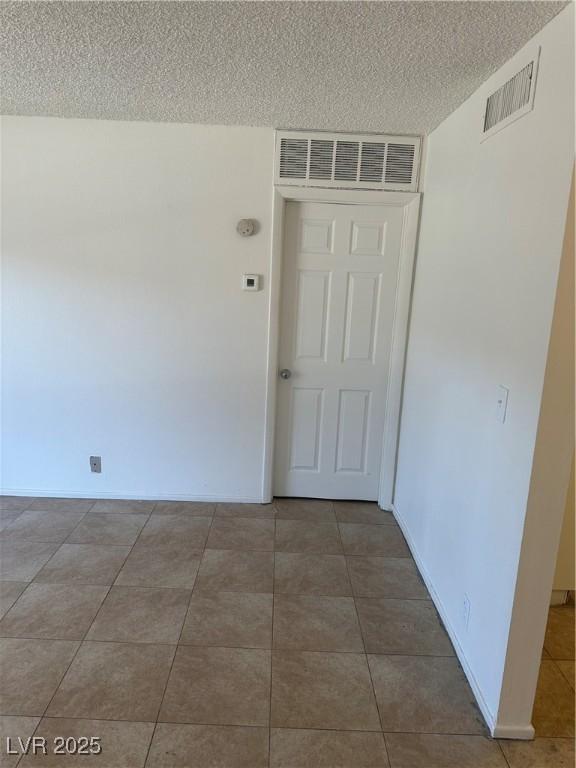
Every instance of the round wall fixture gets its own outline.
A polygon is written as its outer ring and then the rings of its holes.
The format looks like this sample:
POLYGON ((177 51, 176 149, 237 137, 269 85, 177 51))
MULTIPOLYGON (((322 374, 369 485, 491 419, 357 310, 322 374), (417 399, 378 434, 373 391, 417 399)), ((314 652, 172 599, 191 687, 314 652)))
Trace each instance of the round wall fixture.
POLYGON ((252 236, 256 230, 256 224, 255 220, 251 219, 241 219, 238 223, 236 229, 239 235, 246 237, 252 236))

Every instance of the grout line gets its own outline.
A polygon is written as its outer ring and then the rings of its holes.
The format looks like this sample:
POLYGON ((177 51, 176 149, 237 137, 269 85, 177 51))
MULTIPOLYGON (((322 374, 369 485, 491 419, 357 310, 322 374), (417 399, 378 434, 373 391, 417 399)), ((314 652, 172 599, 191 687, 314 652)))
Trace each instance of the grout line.
POLYGON ((550 658, 546 659, 540 659, 540 670, 544 662, 551 662, 563 680, 569 686, 574 696, 574 681, 569 679, 559 666, 558 662, 567 661, 575 661, 572 659, 559 659, 550 658))
MULTIPOLYGON (((56 550, 37 572, 34 576, 31 582, 36 583, 44 583, 42 582, 37 582, 36 580, 37 578, 44 569, 60 551, 64 543, 66 543, 66 538, 64 541, 59 544, 56 550)), ((125 546, 130 547, 122 563, 122 564, 118 570, 114 579, 115 580, 120 570, 123 568, 127 558, 129 557, 135 544, 135 543, 130 546, 131 545, 127 545, 125 546)), ((81 525, 80 524, 84 519, 88 513, 86 513, 78 523, 77 525, 81 525)), ((73 533, 77 526, 76 525, 72 531, 71 531, 69 535, 73 533)), ((109 585, 93 585, 96 586, 107 586, 109 585)), ((141 530, 138 535, 138 537, 141 532, 141 530)), ((90 583, 86 585, 90 586, 90 583)), ((111 587, 112 586, 114 582, 112 582, 112 583, 111 587)), ((96 546, 100 546, 98 545, 93 545, 96 546)), ((54 583, 58 583, 60 582, 56 582, 54 583)), ((149 514, 148 517, 150 516, 149 514)))
POLYGON ((26 585, 22 591, 18 595, 4 612, 0 618, 0 623, 3 618, 7 615, 15 604, 25 593, 32 582, 16 582, 0 581, 0 591, 1 593, 2 584, 17 583, 25 583, 26 585))
MULTIPOLYGON (((97 618, 106 600, 109 595, 113 585, 96 585, 99 586, 109 586, 92 621, 87 628, 82 638, 78 643, 78 647, 73 655, 71 660, 55 688, 53 693, 46 706, 35 730, 33 735, 35 735, 42 722, 50 706, 78 655, 90 630, 97 618)), ((127 554, 119 571, 120 571, 133 549, 135 544, 134 543, 127 554)), ((45 567, 60 549, 60 546, 44 565, 36 575, 45 567)), ((90 509, 95 505, 93 504, 90 509)))
MULTIPOLYGON (((15 497, 21 499, 25 499, 28 503, 27 505, 18 509, 1 509, 0 514, 3 512, 20 512, 27 511, 33 503, 37 500, 36 497, 15 497)), ((1 496, 0 495, 0 499, 5 497, 1 496)))
MULTIPOLYGON (((124 544, 108 544, 104 543, 102 544, 91 542, 70 542, 69 539, 80 525, 90 513, 90 510, 85 515, 68 535, 65 539, 63 543, 74 545, 99 546, 134 546, 142 530, 146 525, 155 507, 155 505, 150 513, 133 513, 144 519, 145 517, 144 523, 138 532, 134 541, 135 542, 124 544)), ((99 513, 102 514, 133 514, 131 513, 99 513)), ((90 509, 95 505, 94 503, 90 509)))
POLYGON ((505 765, 509 768, 513 768, 508 760, 501 743, 499 739, 496 738, 492 740, 497 743, 497 744, 504 761, 505 765))
MULTIPOLYGON (((382 732, 382 736, 384 744, 384 749, 390 768, 394 768, 394 766, 390 757, 389 746, 386 738, 386 734, 383 730, 382 732)), ((372 676, 371 679, 372 681, 372 676)), ((379 715, 380 717, 380 712, 379 715)))
MULTIPOLYGON (((380 727, 382 730, 382 721, 374 684, 366 650, 366 644, 364 636, 364 632, 362 626, 355 597, 352 597, 361 639, 364 650, 364 659, 368 671, 375 705, 380 727)), ((348 562, 345 557, 346 569, 351 590, 352 588, 352 581, 349 570, 348 562)), ((384 749, 388 763, 391 765, 385 738, 383 737, 384 749)), ((342 538, 340 527, 338 527, 340 538, 342 538)))
POLYGON ((272 757, 271 752, 272 709, 272 694, 274 658, 274 626, 275 604, 276 597, 275 594, 275 562, 276 552, 275 548, 276 538, 276 518, 274 518, 274 538, 273 540, 274 546, 272 554, 273 555, 272 566, 272 619, 271 623, 270 652, 270 681, 269 704, 268 733, 268 766, 270 766, 272 757))
MULTIPOLYGON (((384 657, 455 659, 455 655, 431 654, 410 654, 395 652, 375 652, 354 650, 346 651, 323 648, 288 647, 231 645, 182 642, 179 638, 176 642, 158 641, 145 641, 133 639, 126 640, 114 639, 82 638, 74 638, 16 635, 0 635, 0 639, 19 640, 38 640, 52 642, 88 642, 98 644, 153 646, 162 646, 192 648, 207 648, 251 650, 265 652, 276 651, 280 653, 307 654, 323 654, 351 656, 361 655, 384 657)), ((231 594, 271 594, 269 593, 239 593, 228 593, 231 594)), ((215 595, 223 592, 209 593, 215 595)))
MULTIPOLYGON (((88 638, 84 635, 80 638, 45 637, 17 635, 19 636, 1 635, 0 639, 19 640, 37 640, 51 642, 75 642, 82 643, 87 642, 95 644, 129 645, 148 646, 159 646, 178 647, 178 642, 171 643, 164 641, 149 641, 127 640, 104 640, 88 638)), ((89 626, 88 632, 92 625, 89 626)))
MULTIPOLYGON (((382 729, 382 720, 374 683, 368 659, 368 655, 366 649, 366 645, 360 617, 356 603, 356 598, 352 597, 359 630, 364 650, 364 659, 368 671, 373 697, 380 726, 381 731, 382 729)), ((389 765, 390 762, 385 738, 383 736, 384 748, 389 765)), ((346 565, 347 573, 351 588, 352 588, 352 583, 347 560, 346 565)), ((340 536, 342 535, 339 527, 340 536)))
MULTIPOLYGON (((27 542, 41 544, 51 544, 60 547, 64 544, 68 543, 67 539, 82 522, 88 513, 84 513, 82 517, 64 537, 57 540, 53 539, 36 538, 33 536, 21 535, 19 536, 5 535, 10 533, 11 524, 12 525, 17 522, 17 519, 3 529, 0 533, 0 541, 9 543, 16 542, 27 542)), ((51 512, 45 512, 41 514, 51 514, 51 512)))
POLYGON ((186 624, 199 570, 204 554, 209 535, 212 528, 215 517, 215 505, 213 508, 213 514, 210 519, 210 522, 202 550, 202 554, 200 560, 188 601, 188 604, 180 630, 178 641, 176 645, 162 695, 160 700, 154 725, 143 765, 145 767, 148 761, 152 745, 157 728, 162 708, 170 680, 175 661, 182 636, 183 631, 186 624))
MULTIPOLYGON (((290 726, 273 726, 279 730, 292 731, 306 730, 324 732, 342 732, 359 734, 370 733, 385 735, 428 736, 463 737, 485 739, 499 743, 500 739, 496 739, 477 732, 449 732, 427 731, 397 731, 373 729, 332 728, 324 727, 303 728, 290 726)), ((244 728, 267 729, 267 725, 260 725, 252 723, 233 723, 189 721, 172 721, 159 719, 156 724, 185 725, 217 727, 226 728, 244 728)), ((72 715, 66 715, 66 717, 51 715, 40 719, 57 720, 90 720, 114 723, 132 723, 155 724, 150 720, 133 720, 121 719, 80 717, 72 715)), ((572 742, 574 737, 540 737, 557 741, 572 742)), ((35 715, 1 715, 5 717, 22 717, 35 718, 41 716, 35 715)))
MULTIPOLYGON (((198 645, 181 642, 184 628, 190 609, 191 602, 194 594, 214 594, 214 590, 202 590, 197 583, 198 576, 206 551, 210 550, 207 546, 209 536, 215 519, 231 519, 274 520, 274 535, 276 531, 276 525, 277 515, 269 518, 230 516, 217 516, 214 504, 212 516, 204 515, 157 515, 163 517, 185 517, 190 519, 202 517, 210 519, 210 523, 203 547, 194 547, 193 551, 200 554, 200 561, 192 587, 160 587, 152 585, 117 585, 116 581, 126 562, 137 544, 152 549, 161 549, 163 545, 152 544, 146 545, 140 541, 140 537, 155 511, 158 504, 154 504, 149 513, 136 513, 146 519, 144 523, 132 545, 122 545, 92 544, 92 546, 113 547, 123 547, 130 548, 118 572, 112 585, 85 585, 90 586, 107 587, 106 593, 90 625, 78 643, 78 647, 55 689, 34 731, 36 733, 43 719, 47 717, 46 713, 82 647, 90 630, 95 622, 107 599, 113 586, 123 587, 127 589, 147 589, 190 590, 188 603, 176 645, 169 643, 143 643, 136 641, 95 640, 91 641, 95 643, 153 645, 165 645, 174 647, 174 652, 151 735, 145 762, 149 759, 149 755, 157 726, 159 722, 170 722, 160 720, 160 715, 179 647, 190 647, 253 648, 249 646, 238 646, 198 645)), ((357 652, 351 651, 337 651, 321 649, 310 650, 299 648, 274 648, 274 612, 276 596, 275 569, 275 562, 276 554, 291 554, 306 555, 314 557, 329 556, 344 557, 349 584, 352 591, 352 581, 350 577, 348 558, 366 558, 382 560, 400 560, 411 559, 409 555, 405 557, 378 555, 355 555, 336 553, 312 552, 276 552, 275 547, 272 551, 272 633, 270 649, 262 648, 255 648, 253 650, 270 651, 270 683, 268 727, 269 731, 268 748, 268 760, 271 761, 272 695, 273 661, 273 654, 275 650, 282 652, 321 653, 340 653, 361 655, 357 652)), ((368 654, 366 650, 366 644, 357 606, 357 599, 374 600, 416 600, 429 602, 429 598, 411 598, 370 595, 365 596, 353 594, 351 595, 326 595, 326 597, 352 597, 354 605, 366 661, 370 677, 374 699, 380 723, 380 729, 373 731, 365 731, 361 729, 349 729, 353 732, 366 732, 383 733, 382 722, 373 678, 368 660, 368 655, 389 656, 447 658, 453 658, 453 656, 438 656, 434 654, 417 654, 389 653, 368 654)), ((40 573, 58 552, 64 543, 69 543, 68 539, 90 512, 88 510, 82 517, 67 537, 61 543, 51 542, 46 543, 57 544, 57 549, 40 569, 36 575, 40 573)), ((195 723, 190 722, 194 725, 212 725, 222 727, 250 727, 261 728, 265 726, 251 724, 195 723)), ((278 596, 287 595, 314 597, 321 597, 325 595, 295 592, 296 593, 278 593, 278 596)), ((38 582, 30 580, 21 594, 12 604, 11 609, 25 593, 32 583, 47 584, 52 582, 38 582)), ((238 594, 242 592, 249 594, 271 594, 267 593, 223 589, 215 592, 227 592, 233 594, 238 594)), ((236 552, 268 552, 271 550, 231 549, 220 549, 221 551, 236 552)), ((337 731, 343 729, 329 728, 314 728, 310 730, 327 731, 337 731)), ((467 734, 440 734, 445 736, 458 735, 482 736, 477 732, 467 734)), ((340 524, 337 520, 338 537, 343 545, 340 524)), ((121 720, 115 719, 110 722, 136 722, 131 720, 121 720)), ((384 746, 389 760, 389 756, 384 732, 384 746)), ((508 762, 503 752, 500 742, 496 740, 507 764, 508 762)), ((56 638, 30 638, 38 640, 56 640, 56 638)), ((73 582, 61 582, 70 586, 78 585, 73 582)), ((88 718, 73 717, 69 719, 83 720, 88 718)), ((376 525, 380 527, 387 524, 366 524, 361 525, 376 525)), ((54 719, 64 719, 57 716, 49 716, 54 719)), ((389 733, 402 733, 402 731, 389 731, 389 733)), ((556 659, 547 659, 554 662, 557 668, 556 659)), ((423 731, 419 733, 437 733, 423 731)), ((95 719, 106 720, 106 718, 96 718, 95 719)), ((307 522, 300 519, 298 522, 307 522)), ((32 499, 31 504, 36 500, 32 499)))
MULTIPOLYGON (((274 726, 280 730, 293 731, 307 730, 325 732, 341 732, 361 734, 366 733, 389 735, 405 735, 409 736, 422 735, 444 736, 449 737, 460 736, 482 738, 487 738, 493 742, 500 742, 498 740, 477 732, 449 732, 427 731, 396 731, 376 729, 326 728, 319 727, 307 728, 288 726, 274 726)), ((267 725, 260 725, 252 723, 234 723, 187 721, 172 721, 159 719, 156 724, 187 725, 232 728, 240 727, 244 728, 267 729, 267 725)), ((114 723, 132 723, 155 724, 153 720, 138 720, 116 719, 100 717, 94 718, 82 716, 68 715, 64 717, 51 715, 40 718, 45 719, 54 720, 90 720, 114 723)), ((572 742, 574 737, 545 737, 559 741, 572 742)), ((5 717, 27 717, 32 718, 41 717, 38 715, 1 715, 5 717)))
POLYGON ((39 728, 50 706, 75 660, 93 623, 101 609, 104 602, 109 594, 111 587, 108 587, 107 591, 92 622, 86 630, 83 636, 78 642, 78 646, 69 663, 55 688, 53 693, 48 702, 33 733, 34 736, 39 728))

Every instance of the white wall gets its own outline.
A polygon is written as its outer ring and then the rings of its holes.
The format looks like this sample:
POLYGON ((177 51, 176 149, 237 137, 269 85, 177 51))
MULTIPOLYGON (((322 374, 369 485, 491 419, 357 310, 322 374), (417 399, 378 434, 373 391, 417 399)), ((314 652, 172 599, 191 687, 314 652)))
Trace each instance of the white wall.
POLYGON ((3 265, 2 492, 206 498, 260 500, 262 487, 273 144, 273 133, 270 129, 3 117, 3 265), (258 293, 241 292, 241 272, 264 273, 264 290, 258 293), (262 226, 258 236, 243 239, 234 231, 238 218, 257 218, 262 226), (89 473, 89 454, 102 455, 103 475, 89 473))
MULTIPOLYGON (((530 736, 531 697, 502 708, 507 683, 504 673, 527 506, 573 160, 573 7, 564 11, 531 42, 542 46, 535 110, 482 144, 479 140, 486 96, 518 68, 516 56, 431 134, 428 142, 423 211, 408 352, 395 501, 396 512, 451 632, 486 718, 501 734, 530 736), (511 389, 506 424, 495 419, 499 384, 511 389), (469 627, 465 625, 464 598, 470 601, 469 627)), ((555 480, 567 488, 570 455, 555 456, 555 480)), ((548 509, 551 540, 559 535, 563 509, 548 509)), ((536 637, 530 649, 532 666, 543 638, 536 637)), ((542 578, 550 594, 553 566, 542 578)), ((567 416, 564 431, 573 428, 567 416)))
MULTIPOLYGON (((564 279, 565 291, 557 297, 556 312, 564 310, 566 315, 565 330, 565 338, 558 334, 556 339, 560 342, 559 353, 574 370, 574 345, 575 329, 574 325, 575 269, 574 258, 576 250, 574 227, 575 209, 575 193, 573 176, 569 208, 569 212, 564 243, 564 279), (559 300, 563 297, 567 307, 558 306, 559 300)), ((575 457, 573 453, 572 460, 569 485, 567 489, 564 516, 557 557, 553 585, 553 589, 559 591, 576 590, 576 557, 575 548, 576 540, 575 457)))
POLYGON ((518 570, 498 718, 504 722, 519 722, 530 717, 540 664, 554 571, 566 501, 566 494, 574 448, 574 199, 573 184, 567 219, 544 381, 543 391, 518 570))

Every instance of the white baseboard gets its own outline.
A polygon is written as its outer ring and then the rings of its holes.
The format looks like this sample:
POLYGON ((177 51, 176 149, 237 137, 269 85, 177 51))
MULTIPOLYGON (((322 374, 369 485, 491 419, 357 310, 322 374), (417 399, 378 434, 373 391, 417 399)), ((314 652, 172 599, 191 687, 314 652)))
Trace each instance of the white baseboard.
POLYGON ((241 496, 231 496, 227 494, 167 494, 163 493, 153 494, 139 494, 119 492, 102 492, 90 490, 83 491, 0 488, 0 496, 19 496, 41 498, 73 498, 104 499, 134 500, 171 501, 193 501, 231 503, 264 503, 262 497, 252 496, 245 497, 241 496))
POLYGON ((551 606, 558 605, 563 605, 567 603, 568 599, 568 590, 554 590, 551 592, 550 603, 551 606))
POLYGON ((442 602, 435 589, 429 574, 420 556, 404 520, 396 506, 392 503, 392 512, 402 531, 421 575, 445 627, 461 665, 470 685, 479 707, 492 736, 496 738, 524 739, 528 740, 534 738, 534 729, 531 724, 520 726, 508 726, 498 724, 494 715, 488 706, 484 698, 480 687, 472 671, 442 602))
POLYGON ((535 736, 535 731, 532 725, 517 726, 511 725, 495 725, 491 735, 495 738, 503 739, 526 740, 533 740, 535 736))
POLYGON ((469 665, 465 655, 442 602, 436 591, 426 568, 420 557, 409 531, 396 506, 392 504, 392 509, 394 516, 402 531, 421 575, 445 627, 461 665, 468 680, 483 716, 492 734, 495 726, 495 717, 486 703, 480 688, 469 665))

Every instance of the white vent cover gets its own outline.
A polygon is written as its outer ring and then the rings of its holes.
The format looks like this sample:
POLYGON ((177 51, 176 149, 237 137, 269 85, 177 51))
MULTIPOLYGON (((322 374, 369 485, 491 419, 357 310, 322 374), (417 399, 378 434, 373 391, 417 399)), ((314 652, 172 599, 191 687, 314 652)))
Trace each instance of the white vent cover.
POLYGON ((516 68, 516 73, 505 82, 487 98, 485 106, 483 128, 483 140, 498 132, 533 109, 537 73, 540 50, 539 47, 520 68, 516 68))
POLYGON ((338 134, 277 131, 276 139, 275 183, 282 185, 399 190, 413 191, 417 189, 420 148, 420 139, 412 137, 377 135, 338 134))

